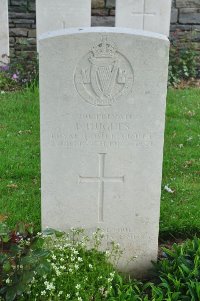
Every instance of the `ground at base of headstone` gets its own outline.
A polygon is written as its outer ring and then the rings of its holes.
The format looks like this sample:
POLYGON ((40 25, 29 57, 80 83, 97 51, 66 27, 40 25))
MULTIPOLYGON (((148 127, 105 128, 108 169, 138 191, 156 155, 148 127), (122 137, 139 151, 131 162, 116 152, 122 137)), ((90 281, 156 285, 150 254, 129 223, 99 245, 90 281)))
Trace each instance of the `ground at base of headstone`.
POLYGON ((195 88, 200 88, 200 79, 198 78, 192 78, 188 80, 181 80, 175 87, 175 88, 180 89, 184 89, 193 87, 193 88, 197 87, 195 88))
POLYGON ((47 301, 45 300, 58 301, 68 300, 77 301, 99 300, 116 301, 133 301, 191 300, 198 301, 200 296, 199 291, 200 263, 199 257, 200 243, 200 239, 195 237, 193 240, 188 240, 181 244, 175 244, 170 248, 162 248, 162 258, 155 264, 152 270, 152 278, 149 280, 130 279, 118 273, 110 262, 112 260, 117 261, 121 253, 118 245, 114 243, 110 249, 105 252, 100 251, 100 247, 102 239, 102 233, 99 231, 94 232, 92 238, 87 237, 82 229, 72 229, 67 233, 63 233, 49 228, 42 233, 33 234, 33 229, 32 225, 18 224, 14 230, 10 230, 5 221, 0 222, 0 229, 1 247, 0 251, 1 259, 0 266, 1 270, 0 274, 1 278, 0 289, 0 300, 15 301, 13 300, 28 301, 47 301))

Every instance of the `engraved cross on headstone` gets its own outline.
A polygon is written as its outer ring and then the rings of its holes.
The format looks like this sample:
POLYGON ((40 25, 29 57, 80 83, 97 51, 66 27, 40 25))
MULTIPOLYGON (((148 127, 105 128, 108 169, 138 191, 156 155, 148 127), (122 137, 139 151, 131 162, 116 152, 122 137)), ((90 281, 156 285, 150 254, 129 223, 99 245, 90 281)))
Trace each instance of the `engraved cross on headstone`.
POLYGON ((97 177, 85 177, 79 176, 80 183, 99 183, 98 200, 98 216, 99 222, 103 222, 104 216, 104 208, 103 210, 104 202, 104 183, 123 183, 124 181, 124 176, 120 177, 106 177, 105 174, 105 160, 106 154, 104 153, 100 153, 99 156, 99 176, 97 177))
POLYGON ((143 0, 143 11, 141 12, 132 12, 132 15, 135 16, 142 15, 142 27, 143 25, 142 29, 145 30, 145 17, 148 16, 156 16, 156 12, 148 12, 146 8, 146 1, 148 0, 143 0))

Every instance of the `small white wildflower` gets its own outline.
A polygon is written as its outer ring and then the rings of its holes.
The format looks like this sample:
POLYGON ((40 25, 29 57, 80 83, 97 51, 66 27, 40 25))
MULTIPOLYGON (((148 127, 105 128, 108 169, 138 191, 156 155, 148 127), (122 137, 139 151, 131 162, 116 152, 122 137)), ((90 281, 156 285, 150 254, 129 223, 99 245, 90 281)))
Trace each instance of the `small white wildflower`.
POLYGON ((78 257, 78 262, 82 262, 84 260, 80 257, 78 257))
POLYGON ((60 258, 60 261, 63 262, 64 262, 64 258, 60 258))
POLYGON ((65 270, 67 268, 64 266, 60 266, 61 271, 62 270, 65 270))
POLYGON ((71 273, 73 271, 70 267, 69 272, 71 273))
POLYGON ((74 266, 77 271, 79 269, 79 265, 78 264, 74 264, 76 265, 74 266))
POLYGON ((60 291, 58 294, 58 296, 61 296, 63 293, 63 291, 60 291))
POLYGON ((79 284, 78 285, 77 283, 76 288, 78 291, 81 287, 81 285, 79 284))
POLYGON ((67 294, 66 297, 68 299, 72 296, 69 294, 67 294))
POLYGON ((52 258, 54 260, 56 260, 56 257, 53 253, 52 258))
POLYGON ((169 185, 165 185, 164 190, 168 192, 169 193, 174 193, 174 191, 169 187, 167 186, 169 185))
POLYGON ((61 275, 61 272, 57 269, 56 271, 56 275, 59 276, 61 275))
POLYGON ((93 267, 90 263, 89 265, 89 268, 92 269, 93 269, 93 267))
POLYGON ((10 284, 10 282, 11 282, 9 278, 7 278, 5 282, 8 284, 10 284))
POLYGON ((46 295, 46 291, 45 290, 41 292, 42 297, 43 296, 46 295))
POLYGON ((106 250, 108 251, 105 252, 106 256, 110 256, 110 251, 106 250))
POLYGON ((78 297, 78 301, 82 301, 83 299, 80 297, 78 297))

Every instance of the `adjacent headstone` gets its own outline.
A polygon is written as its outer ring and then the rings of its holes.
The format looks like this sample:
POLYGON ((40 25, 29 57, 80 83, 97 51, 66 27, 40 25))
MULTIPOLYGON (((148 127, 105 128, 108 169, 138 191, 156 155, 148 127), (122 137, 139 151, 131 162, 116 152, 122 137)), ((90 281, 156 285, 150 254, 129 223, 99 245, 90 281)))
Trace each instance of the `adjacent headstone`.
POLYGON ((171 0, 116 0, 116 26, 121 27, 129 27, 135 29, 145 30, 162 34, 169 36, 170 23, 171 9, 171 0))
POLYGON ((38 37, 42 34, 46 32, 53 31, 65 28, 73 27, 86 26, 90 26, 91 22, 91 0, 36 0, 36 4, 37 26, 37 35, 38 37))
POLYGON ((9 50, 9 34, 8 9, 8 0, 0 0, 0 65, 1 65, 8 62, 9 50))
POLYGON ((85 228, 89 233, 99 227, 105 232, 107 245, 113 240, 119 243, 125 251, 118 267, 121 271, 137 275, 145 274, 151 266, 151 260, 157 260, 161 184, 166 95, 167 87, 168 53, 169 44, 168 39, 161 35, 128 29, 106 28, 93 28, 85 29, 81 28, 60 31, 43 35, 40 41, 40 84, 41 106, 41 151, 42 173, 42 226, 65 230, 72 227, 85 228))

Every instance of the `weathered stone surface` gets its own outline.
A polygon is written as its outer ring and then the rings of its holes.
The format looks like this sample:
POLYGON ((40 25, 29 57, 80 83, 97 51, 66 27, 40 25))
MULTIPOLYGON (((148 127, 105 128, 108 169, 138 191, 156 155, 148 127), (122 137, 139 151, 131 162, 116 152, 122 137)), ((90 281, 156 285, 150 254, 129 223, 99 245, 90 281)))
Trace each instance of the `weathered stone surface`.
POLYGON ((107 17, 106 16, 104 17, 92 16, 92 26, 99 26, 114 27, 115 25, 115 18, 113 17, 109 17, 111 16, 107 17))
POLYGON ((110 12, 110 16, 115 16, 115 9, 111 9, 110 12))
POLYGON ((28 31, 28 37, 32 38, 36 38, 36 30, 34 29, 32 29, 28 31))
POLYGON ((25 6, 26 8, 27 4, 27 0, 11 0, 11 3, 9 4, 16 6, 25 6))
POLYGON ((108 9, 93 9, 92 11, 92 15, 95 16, 108 16, 108 9))
POLYGON ((98 8, 104 8, 105 6, 105 1, 103 0, 92 0, 92 8, 95 8, 93 9, 98 8))
POLYGON ((178 19, 178 9, 172 8, 171 13, 171 24, 176 23, 177 23, 178 19))
POLYGON ((46 34, 41 37, 39 46, 40 54, 41 133, 42 191, 42 228, 48 226, 56 229, 67 230, 72 227, 85 228, 89 234, 97 228, 101 228, 105 233, 105 249, 113 240, 119 243, 124 252, 118 268, 122 271, 136 275, 146 274, 151 265, 151 260, 157 259, 161 184, 166 94, 167 88, 168 53, 169 44, 168 39, 161 35, 134 31, 130 29, 105 28, 81 29, 72 29, 46 34))
POLYGON ((114 8, 116 3, 116 0, 106 0, 106 7, 109 8, 114 8))
POLYGON ((116 27, 129 27, 135 29, 145 30, 159 33, 163 34, 167 36, 169 35, 170 24, 171 6, 171 0, 138 0, 134 1, 126 0, 116 0, 116 27))
POLYGON ((179 8, 200 8, 200 1, 198 0, 176 0, 176 7, 179 8))
POLYGON ((14 19, 33 19, 35 18, 35 14, 33 13, 21 12, 23 13, 19 12, 9 12, 9 18, 14 19))
POLYGON ((37 18, 37 33, 38 37, 43 33, 50 31, 53 31, 65 28, 71 27, 90 26, 91 22, 91 0, 75 0, 71 1, 61 0, 56 1, 54 0, 37 0, 36 4, 37 18))
POLYGON ((179 22, 185 24, 200 24, 200 9, 188 8, 183 8, 185 9, 180 9, 179 18, 179 22))
POLYGON ((7 0, 1 0, 0 3, 0 65, 2 64, 1 62, 8 62, 8 60, 7 58, 9 54, 9 31, 8 12, 8 4, 7 0))
POLYGON ((172 23, 171 27, 171 31, 191 31, 192 29, 192 25, 179 24, 177 25, 178 24, 174 25, 172 23))
POLYGON ((13 37, 17 36, 18 37, 26 37, 28 36, 28 32, 27 28, 11 28, 10 31, 10 36, 13 37))
POLYGON ((29 1, 28 3, 28 7, 29 11, 34 12, 36 11, 36 5, 35 1, 29 1))
POLYGON ((34 24, 34 20, 32 19, 12 19, 10 18, 9 22, 11 22, 15 24, 22 24, 20 23, 27 24, 34 24))

